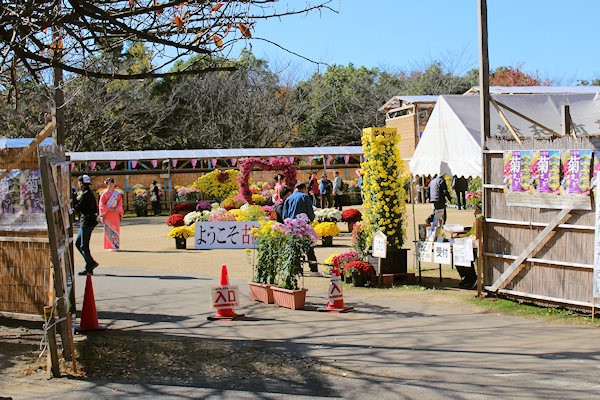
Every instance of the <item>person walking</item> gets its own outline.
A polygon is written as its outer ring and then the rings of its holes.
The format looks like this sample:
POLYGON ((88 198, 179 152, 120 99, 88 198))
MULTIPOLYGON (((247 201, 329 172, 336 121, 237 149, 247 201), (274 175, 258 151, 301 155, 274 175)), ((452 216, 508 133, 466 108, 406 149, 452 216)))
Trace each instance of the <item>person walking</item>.
POLYGON ((333 187, 332 183, 328 178, 326 173, 324 173, 320 181, 319 187, 319 191, 321 195, 321 208, 327 208, 331 207, 331 197, 332 187, 333 187))
POLYGON ((156 181, 154 180, 151 185, 149 189, 150 195, 150 199, 152 206, 153 212, 155 216, 161 215, 161 211, 162 211, 161 207, 160 196, 160 190, 158 186, 156 181))
POLYGON ((334 174, 333 188, 334 198, 334 207, 340 211, 342 211, 342 203, 343 187, 343 183, 342 179, 339 175, 339 171, 335 171, 334 174))
POLYGON ((110 177, 104 181, 107 186, 107 190, 102 193, 99 203, 99 208, 101 221, 104 227, 104 248, 110 251, 117 251, 120 247, 120 223, 123 217, 123 209, 122 196, 115 188, 114 178, 110 177))
MULTIPOLYGON (((313 209, 312 199, 308 194, 307 183, 302 182, 297 184, 294 191, 284 202, 283 211, 282 215, 283 219, 294 219, 300 214, 305 214, 312 223, 315 217, 313 209)), ((313 246, 307 252, 307 256, 311 273, 318 273, 317 261, 313 246)))
POLYGON ((441 175, 435 175, 429 184, 428 188, 429 196, 429 202, 433 204, 433 209, 434 215, 436 210, 443 210, 443 221, 445 222, 447 219, 446 204, 446 199, 451 202, 451 198, 443 174, 441 175))
POLYGON ((283 210, 284 204, 286 199, 291 195, 292 191, 291 189, 285 186, 283 186, 280 191, 280 195, 282 202, 278 203, 273 206, 273 210, 276 214, 276 221, 280 223, 284 222, 283 214, 283 210))
POLYGON ((319 183, 317 178, 316 177, 316 173, 312 172, 310 175, 308 186, 309 191, 309 195, 310 195, 313 201, 313 206, 318 207, 319 201, 318 203, 319 195, 319 183))
POLYGON ((463 209, 466 210, 466 192, 468 189, 468 181, 464 176, 458 177, 455 175, 453 177, 451 185, 456 194, 457 198, 457 205, 459 210, 463 209))
POLYGON ((80 190, 76 198, 75 211, 80 214, 80 228, 75 242, 75 246, 81 254, 85 261, 85 269, 78 274, 80 275, 93 275, 93 271, 98 265, 91 255, 89 244, 94 227, 97 225, 98 210, 98 206, 94 195, 90 188, 91 180, 88 175, 83 175, 78 178, 78 183, 80 190))

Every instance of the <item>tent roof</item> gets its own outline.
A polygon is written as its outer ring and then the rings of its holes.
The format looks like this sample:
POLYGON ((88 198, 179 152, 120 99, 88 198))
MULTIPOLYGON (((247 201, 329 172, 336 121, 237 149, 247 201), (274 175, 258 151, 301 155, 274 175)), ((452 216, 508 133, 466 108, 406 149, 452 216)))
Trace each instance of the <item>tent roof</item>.
MULTIPOLYGON (((18 148, 27 147, 35 138, 0 138, 0 149, 7 148, 18 148)), ((39 144, 42 146, 48 146, 53 144, 52 138, 46 138, 39 144)))
MULTIPOLYGON (((564 94, 587 93, 600 93, 600 86, 490 86, 489 88, 490 94, 564 94)), ((465 93, 465 95, 479 94, 479 86, 474 86, 465 93)))
POLYGON ((384 105, 379 108, 379 112, 386 112, 392 109, 397 108, 403 106, 414 104, 434 104, 439 96, 435 95, 408 96, 407 96, 398 95, 393 97, 387 101, 384 105))
POLYGON ((340 155, 363 155, 362 146, 343 146, 337 147, 333 146, 331 147, 309 147, 287 148, 254 148, 232 149, 206 149, 184 150, 157 150, 135 151, 71 152, 67 153, 73 162, 88 161, 113 161, 183 159, 202 159, 225 158, 267 157, 288 156, 317 156, 340 155))
MULTIPOLYGON (((482 169, 479 96, 448 95, 440 96, 409 164, 412 175, 430 175, 442 173, 447 175, 470 176, 480 176, 482 169)), ((574 94, 570 95, 494 95, 493 99, 548 127, 559 133, 563 132, 562 121, 562 105, 570 105, 571 118, 578 136, 584 136, 600 134, 600 127, 597 122, 600 118, 600 95, 590 94, 574 94)), ((551 134, 509 111, 503 110, 505 115, 519 136, 526 137, 551 138, 551 134)), ((490 120, 491 136, 501 138, 513 138, 494 108, 490 105, 490 120)))

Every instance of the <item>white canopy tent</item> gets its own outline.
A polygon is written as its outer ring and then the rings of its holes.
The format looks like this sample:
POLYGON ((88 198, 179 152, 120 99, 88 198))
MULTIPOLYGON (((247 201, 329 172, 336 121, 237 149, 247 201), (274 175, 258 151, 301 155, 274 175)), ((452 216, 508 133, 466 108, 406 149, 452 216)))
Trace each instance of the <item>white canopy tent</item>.
MULTIPOLYGON (((437 174, 443 174, 469 177, 482 176, 482 162, 480 124, 480 110, 479 95, 466 96, 462 95, 446 95, 440 96, 409 164, 412 176, 427 176, 437 174)), ((600 134, 600 94, 582 94, 560 95, 544 95, 492 95, 494 100, 559 133, 563 132, 562 105, 569 105, 573 128, 578 136, 600 134)), ((552 133, 501 107, 508 121, 520 137, 551 137, 552 133)), ((513 136, 493 106, 490 106, 491 136, 500 138, 513 136)))

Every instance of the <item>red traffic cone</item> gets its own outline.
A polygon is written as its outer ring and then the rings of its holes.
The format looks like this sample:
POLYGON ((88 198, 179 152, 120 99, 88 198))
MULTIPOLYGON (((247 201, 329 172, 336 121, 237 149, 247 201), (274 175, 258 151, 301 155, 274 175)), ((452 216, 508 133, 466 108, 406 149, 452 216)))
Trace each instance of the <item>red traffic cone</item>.
POLYGON ((220 285, 212 288, 212 298, 213 306, 216 310, 215 314, 206 318, 209 320, 236 320, 244 317, 244 314, 235 314, 234 307, 238 305, 237 298, 237 287, 229 285, 227 266, 223 263, 220 284, 220 285))
POLYGON ((318 309, 318 311, 343 313, 354 311, 354 307, 345 307, 343 297, 342 289, 340 272, 338 262, 338 260, 336 259, 332 268, 331 276, 331 280, 329 288, 329 300, 326 306, 318 309))
POLYGON ((81 320, 80 325, 75 327, 75 332, 76 334, 92 332, 105 331, 107 327, 99 325, 92 283, 92 275, 88 274, 86 279, 86 283, 84 297, 83 305, 81 313, 81 320))

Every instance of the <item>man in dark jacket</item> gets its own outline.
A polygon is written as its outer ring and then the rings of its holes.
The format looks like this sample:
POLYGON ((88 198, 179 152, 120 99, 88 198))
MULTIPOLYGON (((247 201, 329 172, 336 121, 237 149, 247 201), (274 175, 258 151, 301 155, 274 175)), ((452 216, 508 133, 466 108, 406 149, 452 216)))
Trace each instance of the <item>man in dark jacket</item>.
POLYGON ((466 192, 468 189, 468 183, 467 179, 463 176, 459 177, 453 175, 452 183, 452 187, 456 194, 457 198, 457 205, 459 210, 462 209, 466 210, 466 192))
POLYGON ((443 210, 443 217, 444 223, 447 219, 446 208, 446 199, 451 202, 451 198, 443 175, 439 176, 435 175, 434 180, 433 178, 428 187, 429 197, 429 202, 433 204, 433 211, 439 210, 443 210))
MULTIPOLYGON (((308 190, 306 183, 298 183, 295 188, 295 191, 284 201, 283 212, 283 218, 284 220, 288 218, 292 219, 302 213, 306 215, 311 222, 315 219, 311 197, 307 194, 308 190)), ((307 256, 311 273, 316 273, 318 272, 316 256, 312 247, 307 252, 307 256)))
POLYGON ((273 209, 276 212, 277 218, 276 217, 277 222, 282 223, 284 222, 283 213, 283 209, 285 201, 291 194, 292 193, 291 189, 286 186, 283 186, 280 191, 280 197, 282 201, 274 206, 273 209))
POLYGON ((93 229, 97 224, 98 211, 98 206, 94 195, 90 188, 91 180, 88 175, 83 175, 78 178, 78 183, 81 191, 77 196, 74 208, 80 215, 80 227, 78 235, 75 242, 76 247, 83 257, 85 261, 85 269, 78 274, 80 275, 93 275, 93 271, 98 265, 91 255, 89 245, 93 229))

